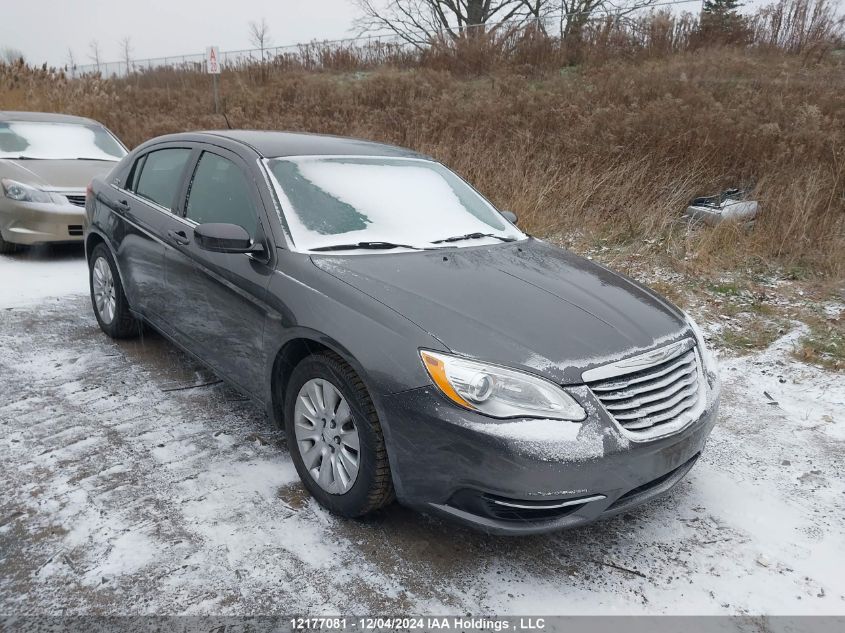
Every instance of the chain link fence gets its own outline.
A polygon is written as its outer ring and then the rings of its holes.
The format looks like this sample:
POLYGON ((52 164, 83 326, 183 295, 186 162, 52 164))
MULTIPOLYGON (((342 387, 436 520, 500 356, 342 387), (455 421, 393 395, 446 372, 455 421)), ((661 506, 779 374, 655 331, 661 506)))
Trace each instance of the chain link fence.
MULTIPOLYGON (((307 67, 320 67, 323 60, 334 51, 345 49, 354 49, 356 58, 366 63, 377 64, 403 50, 419 50, 431 43, 432 35, 421 32, 414 37, 393 33, 377 34, 331 40, 316 40, 311 42, 283 46, 224 51, 218 53, 221 70, 234 69, 264 61, 272 63, 281 61, 295 63, 307 67)), ((185 71, 205 72, 205 53, 74 65, 66 68, 72 77, 98 73, 105 77, 121 77, 134 73, 166 68, 185 71)), ((580 12, 561 15, 550 14, 542 17, 516 21, 511 20, 460 27, 463 32, 476 28, 483 30, 505 27, 512 34, 528 27, 540 27, 545 32, 554 33, 562 18, 580 15, 580 12)), ((658 6, 684 4, 701 0, 669 0, 649 5, 658 6)), ((603 13, 599 15, 593 15, 590 20, 605 19, 613 13, 603 13)))
MULTIPOLYGON (((272 63, 280 61, 296 62, 304 66, 319 66, 321 58, 332 51, 344 48, 354 48, 358 58, 375 64, 400 50, 411 46, 395 35, 382 35, 321 41, 283 46, 236 50, 219 52, 219 62, 222 70, 232 70, 262 62, 272 63)), ((66 67, 68 72, 74 78, 97 73, 105 77, 122 77, 135 73, 165 69, 194 72, 206 72, 206 57, 205 53, 183 55, 75 65, 66 67)))
MULTIPOLYGON (((564 43, 565 23, 576 16, 583 16, 581 39, 588 39, 593 35, 610 41, 615 34, 620 45, 638 44, 642 46, 667 45, 663 40, 669 39, 681 46, 699 26, 696 16, 688 13, 681 15, 668 11, 679 5, 699 4, 702 0, 646 0, 644 4, 627 8, 611 4, 606 9, 547 14, 540 17, 466 26, 459 29, 462 34, 475 27, 487 32, 502 42, 512 41, 528 29, 534 29, 554 39, 561 47, 564 43)), ((334 65, 346 55, 354 59, 357 65, 376 65, 426 51, 432 44, 449 40, 446 33, 433 34, 420 32, 416 35, 389 33, 272 47, 221 51, 218 58, 221 70, 234 70, 262 63, 283 67, 287 65, 310 69, 318 69, 334 65)), ((74 78, 94 74, 106 77, 119 77, 156 70, 168 69, 190 72, 206 72, 206 53, 72 65, 65 67, 68 74, 74 78)), ((759 24, 769 18, 760 12, 748 17, 747 27, 761 31, 753 35, 756 44, 767 38, 766 28, 778 30, 780 24, 759 24)), ((800 36, 811 39, 813 33, 801 31, 800 36)))

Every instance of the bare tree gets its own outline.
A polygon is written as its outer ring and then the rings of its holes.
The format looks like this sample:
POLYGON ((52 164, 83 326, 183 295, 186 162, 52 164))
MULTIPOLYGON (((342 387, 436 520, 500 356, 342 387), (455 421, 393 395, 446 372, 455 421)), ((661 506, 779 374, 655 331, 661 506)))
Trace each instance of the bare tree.
POLYGON ((439 36, 457 39, 471 35, 494 32, 505 22, 516 25, 539 17, 550 0, 389 0, 386 5, 376 0, 353 0, 363 14, 356 22, 362 34, 389 31, 396 34, 403 40, 416 46, 423 46, 439 36))
POLYGON ((88 55, 91 60, 97 67, 98 72, 100 71, 101 55, 100 50, 100 46, 98 40, 94 39, 89 42, 89 55, 88 55))
POLYGON ((77 65, 75 56, 72 49, 68 46, 67 53, 67 68, 70 72, 72 77, 75 77, 76 73, 76 69, 77 65))
POLYGON ((559 21, 561 39, 580 40, 584 26, 597 16, 611 15, 620 17, 654 4, 660 0, 390 0, 385 4, 376 0, 353 0, 363 13, 356 23, 362 33, 392 32, 407 42, 422 47, 438 37, 446 36, 455 39, 471 34, 496 32, 506 22, 511 28, 534 22, 545 32, 545 24, 559 21))
POLYGON ((258 22, 252 21, 249 24, 249 34, 250 40, 253 45, 261 50, 261 59, 263 63, 265 60, 265 49, 271 44, 270 29, 265 17, 258 22))
POLYGON ((0 48, 0 60, 10 65, 20 62, 25 62, 25 57, 23 52, 17 48, 9 47, 0 48))
POLYGON ((621 19, 630 14, 655 4, 660 0, 559 0, 559 17, 560 35, 562 40, 577 43, 581 41, 584 29, 589 22, 599 17, 621 19))
POLYGON ((132 59, 133 47, 131 43, 131 36, 126 36, 119 41, 122 53, 123 61, 125 63, 127 76, 132 73, 132 59))

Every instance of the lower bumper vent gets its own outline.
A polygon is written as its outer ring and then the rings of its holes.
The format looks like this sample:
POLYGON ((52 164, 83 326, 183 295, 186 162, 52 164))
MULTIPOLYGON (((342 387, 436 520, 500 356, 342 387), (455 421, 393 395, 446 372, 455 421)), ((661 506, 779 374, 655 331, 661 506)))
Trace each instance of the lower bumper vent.
POLYGON ((68 225, 68 232, 70 236, 83 236, 83 225, 68 225))
POLYGON ((589 503, 605 499, 605 495, 593 495, 576 498, 564 499, 522 500, 508 498, 472 490, 461 490, 453 496, 448 504, 473 514, 504 521, 509 521, 526 523, 548 521, 559 519, 575 512, 589 503))
POLYGON ((673 486, 690 471, 700 456, 699 452, 689 460, 666 474, 659 477, 633 489, 624 494, 612 503, 606 510, 607 513, 618 509, 621 507, 634 504, 638 501, 649 497, 656 496, 669 489, 673 486))

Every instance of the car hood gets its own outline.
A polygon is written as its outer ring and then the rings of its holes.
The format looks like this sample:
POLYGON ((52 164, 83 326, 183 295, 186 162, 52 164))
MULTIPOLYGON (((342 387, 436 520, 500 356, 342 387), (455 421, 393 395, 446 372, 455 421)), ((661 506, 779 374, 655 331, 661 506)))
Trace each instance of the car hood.
POLYGON ((91 181, 95 177, 108 172, 115 166, 116 162, 84 160, 28 160, 0 159, 0 177, 9 178, 27 184, 34 185, 47 190, 84 189, 91 181))
POLYGON ((627 278, 569 252, 534 239, 516 243, 434 251, 373 255, 335 256, 312 255, 313 264, 395 310, 431 334, 454 353, 539 373, 561 384, 579 383, 583 371, 690 336, 683 313, 653 292, 627 278))

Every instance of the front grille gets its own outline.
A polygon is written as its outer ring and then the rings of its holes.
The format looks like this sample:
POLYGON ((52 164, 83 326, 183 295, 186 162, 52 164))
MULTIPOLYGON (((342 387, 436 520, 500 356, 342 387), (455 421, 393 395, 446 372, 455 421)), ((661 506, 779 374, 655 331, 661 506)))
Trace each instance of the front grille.
POLYGON ((66 195, 65 196, 71 204, 76 206, 85 207, 86 201, 86 195, 66 195))
POLYGON ((68 232, 70 236, 83 236, 83 225, 68 225, 68 232))
POLYGON ((700 374, 696 348, 691 346, 679 354, 646 368, 587 383, 590 388, 611 416, 626 430, 636 432, 642 431, 677 421, 699 404, 699 388, 700 374))

